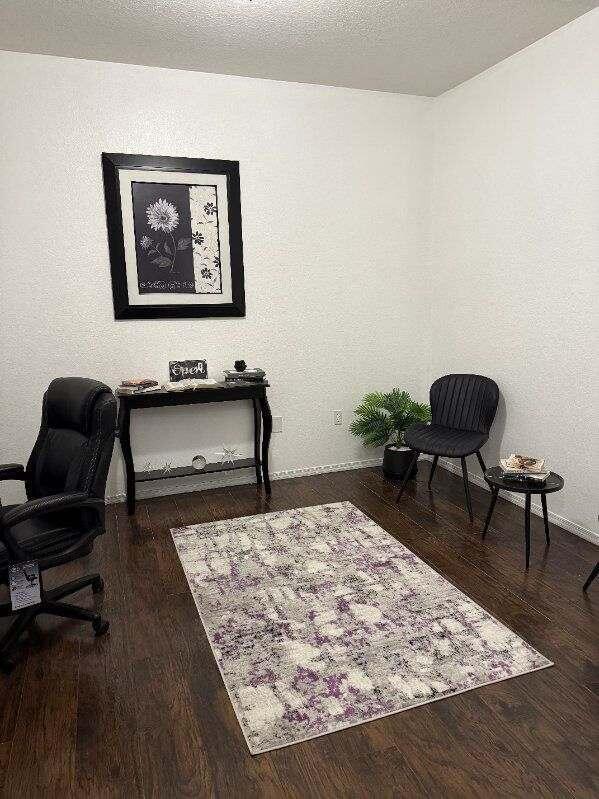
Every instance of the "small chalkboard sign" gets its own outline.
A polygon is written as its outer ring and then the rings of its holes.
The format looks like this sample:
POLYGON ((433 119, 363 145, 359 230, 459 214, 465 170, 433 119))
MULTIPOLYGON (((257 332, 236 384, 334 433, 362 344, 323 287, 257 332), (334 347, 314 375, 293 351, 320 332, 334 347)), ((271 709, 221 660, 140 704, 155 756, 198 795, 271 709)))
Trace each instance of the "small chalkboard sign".
POLYGON ((187 379, 203 379, 207 378, 207 364, 206 360, 186 360, 184 361, 173 361, 169 362, 169 378, 171 382, 175 382, 187 379))

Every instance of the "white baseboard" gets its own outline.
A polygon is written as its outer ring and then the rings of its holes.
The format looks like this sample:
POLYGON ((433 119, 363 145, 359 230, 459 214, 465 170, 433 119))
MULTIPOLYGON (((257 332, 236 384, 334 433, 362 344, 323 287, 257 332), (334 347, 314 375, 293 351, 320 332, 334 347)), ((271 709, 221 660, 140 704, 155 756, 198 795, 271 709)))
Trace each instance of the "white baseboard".
MULTIPOLYGON (((570 532, 592 543, 599 545, 599 534, 548 509, 548 516, 550 521, 570 532)), ((439 458, 438 465, 451 472, 462 476, 461 466, 453 461, 439 458)), ((501 496, 516 505, 523 507, 525 503, 523 495, 518 493, 502 491, 501 496)), ((468 471, 469 481, 489 491, 489 487, 485 480, 479 475, 468 471)), ((542 517, 542 506, 531 502, 531 511, 536 515, 542 517)), ((433 457, 424 455, 420 457, 431 461, 433 457)))
MULTIPOLYGON (((138 499, 143 499, 238 485, 251 484, 256 482, 253 467, 233 472, 206 475, 202 480, 194 476, 175 480, 171 479, 154 481, 137 485, 136 495, 138 499)), ((382 464, 382 457, 356 461, 278 471, 271 474, 271 480, 276 480, 378 466, 382 464)), ((548 515, 551 522, 576 535, 599 546, 599 534, 583 526, 549 510, 548 515)), ((461 467, 451 460, 439 459, 439 466, 461 476, 461 467)), ((520 507, 524 506, 523 495, 511 492, 502 492, 502 496, 520 507)), ((489 491, 489 487, 482 476, 469 472, 469 481, 489 491)), ((107 504, 125 501, 126 497, 125 492, 121 491, 107 498, 107 504)), ((542 506, 531 503, 531 511, 542 517, 542 506)), ((421 455, 423 459, 432 460, 432 456, 421 455)))
MULTIPOLYGON (((206 475, 202 480, 194 476, 178 479, 158 480, 136 485, 136 499, 141 499, 246 484, 256 483, 254 468, 252 467, 238 471, 206 475)), ((382 458, 375 458, 329 465, 317 466, 278 471, 270 474, 271 481, 326 473, 372 467, 381 465, 382 458)), ((124 490, 106 498, 107 504, 125 501, 126 497, 124 490)))

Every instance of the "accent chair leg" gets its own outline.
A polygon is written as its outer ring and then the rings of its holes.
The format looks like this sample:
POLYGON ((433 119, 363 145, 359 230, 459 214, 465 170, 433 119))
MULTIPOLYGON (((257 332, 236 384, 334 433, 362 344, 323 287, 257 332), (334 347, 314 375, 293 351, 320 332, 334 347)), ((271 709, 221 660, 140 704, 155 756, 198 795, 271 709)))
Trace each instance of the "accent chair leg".
POLYGON ((406 485, 410 477, 413 468, 416 463, 420 453, 416 449, 413 453, 413 456, 407 469, 398 494, 396 499, 396 503, 399 503, 403 493, 406 485))
POLYGON ((541 499, 543 514, 546 543, 548 546, 550 543, 550 535, 548 515, 546 496, 543 492, 541 495, 541 499))
POLYGON ((467 468, 466 463, 466 458, 462 456, 461 462, 463 478, 466 501, 470 522, 473 523, 473 515, 472 508, 469 485, 467 468))
POLYGON ((428 488, 430 489, 433 477, 434 476, 438 461, 439 455, 434 455, 433 460, 431 468, 429 475, 428 484, 428 488))
POLYGON ((587 579, 582 589, 585 593, 589 587, 594 580, 599 574, 599 560, 587 579))
POLYGON ((526 570, 528 571, 529 567, 530 555, 530 525, 531 503, 531 493, 526 493, 525 498, 525 536, 526 558, 526 570))
POLYGON ((479 452, 481 451, 477 451, 476 454, 479 463, 482 471, 483 473, 483 478, 486 471, 486 466, 481 453, 479 452))

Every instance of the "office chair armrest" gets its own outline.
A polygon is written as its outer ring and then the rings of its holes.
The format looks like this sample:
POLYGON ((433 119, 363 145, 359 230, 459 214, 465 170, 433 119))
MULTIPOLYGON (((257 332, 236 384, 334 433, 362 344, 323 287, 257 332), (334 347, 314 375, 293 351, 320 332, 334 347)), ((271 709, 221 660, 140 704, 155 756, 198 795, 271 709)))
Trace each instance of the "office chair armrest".
POLYGON ((72 492, 46 496, 28 501, 3 513, 0 523, 5 530, 27 519, 48 513, 79 508, 102 509, 105 504, 103 499, 90 496, 82 492, 72 492))
POLYGON ((15 562, 27 560, 31 557, 19 545, 12 534, 10 528, 26 519, 52 512, 80 508, 93 508, 99 510, 103 508, 105 504, 103 499, 90 496, 82 492, 74 492, 47 496, 28 501, 3 513, 0 517, 0 539, 8 551, 10 560, 15 562))
POLYGON ((4 464, 0 465, 0 480, 20 480, 24 481, 26 478, 25 467, 20 464, 12 463, 10 464, 4 464))

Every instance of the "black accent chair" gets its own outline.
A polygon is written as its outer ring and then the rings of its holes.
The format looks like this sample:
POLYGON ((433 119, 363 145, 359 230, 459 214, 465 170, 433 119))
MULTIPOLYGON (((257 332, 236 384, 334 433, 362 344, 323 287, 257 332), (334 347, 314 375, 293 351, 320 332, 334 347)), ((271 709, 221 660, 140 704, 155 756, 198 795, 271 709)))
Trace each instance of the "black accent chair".
POLYGON ((58 600, 91 585, 95 594, 104 590, 100 574, 93 574, 45 591, 42 578, 45 570, 87 555, 92 551, 94 539, 104 532, 105 505, 104 500, 106 481, 114 444, 116 419, 116 398, 106 385, 91 379, 68 377, 53 380, 44 396, 40 431, 26 467, 16 464, 0 465, 0 480, 20 480, 25 482, 27 503, 0 508, 0 584, 8 584, 8 568, 11 563, 37 561, 40 569, 41 603, 13 612, 11 602, 0 604, 0 616, 17 616, 0 642, 0 668, 7 674, 14 666, 7 656, 8 651, 39 614, 48 614, 91 622, 96 635, 105 634, 109 624, 100 614, 58 600))
POLYGON ((486 469, 480 450, 488 439, 489 432, 497 410, 499 391, 497 384, 488 377, 469 374, 453 374, 441 377, 434 382, 430 390, 430 400, 432 419, 430 425, 418 421, 404 433, 405 444, 413 450, 413 457, 400 488, 396 502, 399 502, 416 461, 421 453, 432 455, 433 460, 428 483, 430 487, 439 457, 460 458, 468 512, 471 523, 473 516, 465 457, 475 453, 484 473, 486 469))

